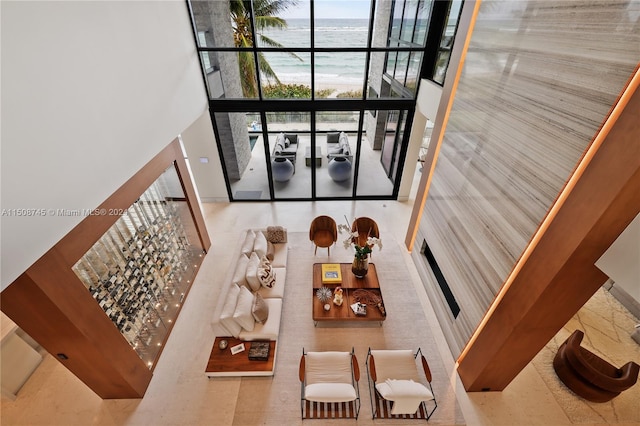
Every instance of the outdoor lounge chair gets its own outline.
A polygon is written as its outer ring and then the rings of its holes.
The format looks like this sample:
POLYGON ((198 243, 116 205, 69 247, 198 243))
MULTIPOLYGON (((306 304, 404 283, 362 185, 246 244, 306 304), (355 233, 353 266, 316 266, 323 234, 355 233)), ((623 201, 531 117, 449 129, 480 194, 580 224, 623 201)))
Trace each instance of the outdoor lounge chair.
POLYGON ((432 376, 427 362, 419 347, 415 354, 410 350, 369 350, 366 363, 369 381, 373 418, 398 418, 429 419, 437 407, 431 384, 432 376), (416 358, 420 354, 424 375, 424 379, 420 376, 416 363, 416 358), (434 407, 429 411, 427 405, 432 403, 434 407), (428 387, 421 382, 425 379, 428 383, 428 387))
POLYGON ((303 354, 300 361, 299 376, 301 383, 301 415, 303 419, 334 418, 353 418, 357 419, 360 407, 360 402, 358 382, 360 373, 357 360, 353 350, 349 352, 328 351, 322 352, 309 352, 305 353, 303 348, 303 354))

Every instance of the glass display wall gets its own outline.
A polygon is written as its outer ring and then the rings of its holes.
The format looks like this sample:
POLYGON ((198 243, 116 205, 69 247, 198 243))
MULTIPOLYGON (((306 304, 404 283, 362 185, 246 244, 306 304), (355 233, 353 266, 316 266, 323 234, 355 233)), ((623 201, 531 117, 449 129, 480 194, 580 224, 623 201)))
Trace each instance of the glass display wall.
MULTIPOLYGON (((410 137, 403 129, 410 129, 420 80, 433 79, 438 55, 451 47, 443 39, 449 12, 453 1, 412 0, 350 0, 340 1, 300 0, 294 3, 282 2, 213 0, 209 1, 188 1, 197 48, 201 56, 203 76, 208 89, 214 130, 223 162, 229 195, 232 200, 258 200, 334 198, 393 198, 397 196, 404 159, 399 156, 405 151, 410 137), (348 132, 350 173, 329 175, 329 164, 333 159, 326 147, 327 131, 348 132), (278 134, 293 128, 299 140, 294 154, 290 145, 277 150, 278 134), (359 179, 364 172, 371 173, 376 179, 359 179)), ((438 73, 446 69, 447 61, 440 59, 438 73)))
POLYGON ((73 270, 105 313, 148 367, 153 367, 170 329, 178 314, 191 281, 195 259, 204 253, 198 241, 195 227, 175 168, 173 164, 130 206, 101 238, 74 265, 73 270))

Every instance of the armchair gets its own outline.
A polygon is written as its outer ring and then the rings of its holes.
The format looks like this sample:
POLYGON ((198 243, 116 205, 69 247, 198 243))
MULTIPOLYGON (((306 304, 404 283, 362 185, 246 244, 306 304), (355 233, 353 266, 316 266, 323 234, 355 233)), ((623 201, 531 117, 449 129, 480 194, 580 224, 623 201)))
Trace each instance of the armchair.
POLYGON ((309 235, 309 239, 314 242, 315 247, 314 256, 317 252, 317 248, 320 247, 327 248, 329 256, 330 254, 330 248, 337 240, 338 234, 336 222, 333 218, 329 216, 322 215, 313 219, 313 220, 310 226, 309 235))
POLYGON ((433 393, 433 389, 431 385, 432 375, 426 359, 419 348, 414 355, 411 350, 369 350, 366 363, 370 389, 373 418, 418 418, 428 420, 438 406, 433 393), (427 388, 422 382, 416 363, 417 356, 420 355, 424 374, 429 387, 427 388), (426 403, 433 403, 433 408, 429 410, 426 403))
POLYGON ((577 395, 593 402, 606 402, 617 396, 623 391, 631 387, 636 383, 640 369, 639 365, 634 362, 628 362, 619 369, 580 345, 585 333, 579 330, 575 330, 560 347, 553 360, 553 367, 560 380, 577 395))
POLYGON ((299 373, 299 378, 301 382, 301 418, 357 418, 360 410, 360 400, 358 383, 360 375, 358 363, 353 349, 349 352, 328 351, 324 352, 309 352, 305 353, 303 348, 303 354, 300 360, 299 373))

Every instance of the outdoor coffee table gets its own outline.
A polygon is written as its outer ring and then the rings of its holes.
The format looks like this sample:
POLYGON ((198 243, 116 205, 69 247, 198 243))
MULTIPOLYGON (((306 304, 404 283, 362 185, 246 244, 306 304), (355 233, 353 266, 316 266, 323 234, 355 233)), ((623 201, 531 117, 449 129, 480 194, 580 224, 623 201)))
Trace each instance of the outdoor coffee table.
POLYGON ((362 316, 354 313, 350 305, 356 303, 357 296, 369 296, 373 299, 379 299, 384 310, 384 304, 376 270, 375 264, 370 263, 367 275, 361 279, 356 278, 351 271, 352 263, 340 263, 342 282, 328 284, 322 283, 322 263, 315 263, 313 266, 313 302, 312 314, 315 325, 319 322, 332 321, 379 321, 381 326, 383 321, 386 319, 386 315, 375 305, 367 305, 366 311, 366 315, 362 316), (325 311, 323 307, 324 305, 316 296, 316 290, 324 286, 329 288, 333 291, 338 286, 343 289, 343 304, 340 306, 335 305, 331 299, 328 303, 330 307, 329 311, 325 311))
MULTIPOLYGON (((317 146, 316 145, 315 152, 314 160, 315 164, 315 167, 321 167, 322 163, 322 154, 321 147, 317 146)), ((311 167, 312 158, 311 157, 311 148, 312 147, 308 146, 305 149, 305 164, 307 167, 311 167)))

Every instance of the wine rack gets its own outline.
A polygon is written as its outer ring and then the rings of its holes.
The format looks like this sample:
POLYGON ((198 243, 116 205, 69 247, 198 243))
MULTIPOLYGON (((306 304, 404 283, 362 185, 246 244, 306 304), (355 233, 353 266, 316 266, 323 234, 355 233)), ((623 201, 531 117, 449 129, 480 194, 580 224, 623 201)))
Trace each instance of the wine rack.
POLYGON ((175 194, 182 189, 171 184, 175 170, 172 166, 130 206, 111 227, 74 265, 73 270, 83 283, 101 308, 148 367, 152 368, 155 363, 170 329, 177 316, 185 295, 189 288, 194 265, 194 259, 204 253, 198 244, 190 244, 189 229, 195 227, 189 215, 183 212, 188 208, 182 194, 175 194))

